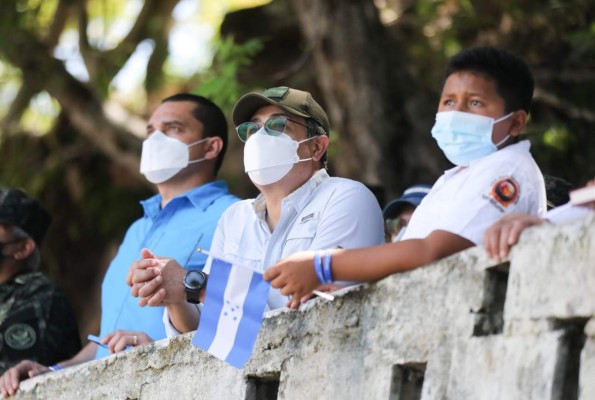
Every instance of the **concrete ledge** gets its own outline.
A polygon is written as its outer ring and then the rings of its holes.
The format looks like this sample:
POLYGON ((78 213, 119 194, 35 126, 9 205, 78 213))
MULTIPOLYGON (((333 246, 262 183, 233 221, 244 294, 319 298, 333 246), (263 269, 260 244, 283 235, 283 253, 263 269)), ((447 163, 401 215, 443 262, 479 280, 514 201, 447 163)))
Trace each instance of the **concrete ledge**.
POLYGON ((549 318, 564 319, 581 317, 586 318, 593 315, 595 311, 595 237, 592 233, 594 221, 591 217, 590 222, 559 225, 545 228, 540 227, 527 230, 523 235, 521 243, 512 251, 511 271, 505 311, 507 319, 534 319, 549 318))
POLYGON ((497 265, 487 259, 482 248, 471 249, 417 270, 391 276, 379 282, 346 289, 331 303, 317 298, 297 311, 279 310, 267 314, 252 358, 243 370, 237 370, 193 347, 189 334, 25 381, 15 399, 272 399, 389 399, 595 399, 595 324, 595 218, 562 226, 542 226, 527 231, 511 255, 510 264, 497 265))

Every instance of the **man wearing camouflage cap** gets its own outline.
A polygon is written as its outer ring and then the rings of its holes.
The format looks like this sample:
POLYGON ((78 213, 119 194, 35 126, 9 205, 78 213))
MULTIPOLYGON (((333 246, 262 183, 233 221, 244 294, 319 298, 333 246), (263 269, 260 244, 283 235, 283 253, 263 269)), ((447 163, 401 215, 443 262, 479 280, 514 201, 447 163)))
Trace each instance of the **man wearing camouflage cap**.
MULTIPOLYGON (((286 87, 276 87, 260 93, 249 93, 238 100, 233 111, 233 118, 239 138, 244 142, 244 167, 251 180, 261 193, 257 198, 238 202, 225 211, 219 222, 210 251, 212 257, 222 258, 263 272, 279 260, 298 251, 339 247, 352 248, 381 244, 384 240, 382 214, 376 198, 363 184, 346 179, 329 177, 325 168, 327 151, 329 144, 329 122, 325 112, 308 92, 286 87)), ((197 307, 184 301, 175 301, 183 297, 184 288, 181 283, 163 277, 150 281, 155 275, 155 269, 138 269, 133 273, 132 290, 151 305, 166 304, 164 320, 169 336, 197 329, 200 314, 197 307)), ((289 303, 289 298, 272 288, 268 297, 268 308, 273 309, 289 305, 296 309, 299 302, 289 303)), ((212 260, 210 256, 204 270, 209 273, 212 260)))
POLYGON ((50 217, 40 205, 20 190, 0 188, 0 375, 11 366, 24 359, 36 360, 41 363, 50 365, 60 360, 73 356, 80 348, 80 340, 77 325, 71 308, 65 296, 54 283, 37 270, 40 263, 39 249, 44 235, 50 222, 50 217))

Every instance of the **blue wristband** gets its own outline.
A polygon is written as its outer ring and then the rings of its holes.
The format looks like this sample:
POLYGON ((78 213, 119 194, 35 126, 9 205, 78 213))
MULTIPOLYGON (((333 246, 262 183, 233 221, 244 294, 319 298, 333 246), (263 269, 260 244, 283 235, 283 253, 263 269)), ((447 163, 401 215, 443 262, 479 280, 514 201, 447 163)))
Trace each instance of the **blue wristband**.
POLYGON ((323 275, 325 282, 323 283, 328 284, 333 282, 333 280, 331 266, 331 251, 329 250, 327 251, 326 251, 323 257, 323 264, 322 262, 323 270, 322 268, 323 275))
POLYGON ((48 367, 50 371, 55 371, 53 372, 58 371, 64 369, 64 367, 58 364, 55 364, 53 365, 49 367, 48 367))
POLYGON ((314 257, 314 266, 317 277, 317 278, 321 284, 324 284, 324 277, 322 268, 321 255, 321 251, 316 251, 314 257))

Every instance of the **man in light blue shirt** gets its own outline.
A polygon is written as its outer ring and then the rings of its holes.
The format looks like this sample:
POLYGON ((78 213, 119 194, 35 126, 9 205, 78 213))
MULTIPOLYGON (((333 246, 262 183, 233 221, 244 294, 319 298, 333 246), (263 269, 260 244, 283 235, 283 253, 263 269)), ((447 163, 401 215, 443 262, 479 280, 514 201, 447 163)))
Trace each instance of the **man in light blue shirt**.
MULTIPOLYGON (((238 199, 228 193, 226 184, 222 181, 215 181, 199 186, 171 199, 162 210, 162 195, 157 195, 141 203, 144 209, 144 216, 131 226, 116 256, 108 269, 102 285, 102 299, 101 338, 117 330, 129 331, 121 335, 124 346, 145 343, 145 335, 154 340, 165 338, 165 333, 161 318, 163 311, 157 308, 140 307, 137 299, 131 296, 125 280, 129 265, 138 259, 142 249, 147 248, 157 254, 168 254, 186 269, 203 269, 207 258, 204 254, 198 253, 196 248, 210 248, 217 222, 224 210, 238 199)), ((97 347, 96 359, 109 355, 109 348, 97 347)))
POLYGON ((143 144, 141 171, 147 179, 156 185, 158 194, 141 203, 144 209, 144 216, 131 225, 116 256, 109 266, 102 285, 101 346, 91 341, 74 357, 49 368, 30 361, 25 361, 8 371, 10 384, 13 391, 17 389, 19 380, 53 370, 103 357, 131 346, 143 345, 166 337, 162 321, 163 308, 140 307, 137 300, 130 295, 126 280, 129 269, 134 262, 139 259, 142 251, 146 257, 150 257, 150 250, 157 253, 166 253, 185 269, 203 269, 207 257, 196 252, 197 247, 210 247, 217 222, 224 211, 239 199, 229 193, 224 181, 215 181, 216 174, 223 160, 227 143, 227 122, 222 112, 214 103, 203 97, 186 94, 179 94, 165 99, 152 115, 147 126, 147 138, 143 144))
MULTIPOLYGON (((382 211, 373 194, 361 183, 346 179, 330 177, 324 168, 329 140, 329 122, 325 112, 308 92, 278 86, 260 93, 248 93, 237 102, 233 112, 233 118, 239 138, 245 142, 244 165, 249 177, 261 193, 257 198, 236 203, 225 212, 220 220, 210 249, 211 253, 204 272, 209 272, 211 257, 217 257, 262 271, 294 252, 338 247, 353 248, 376 245, 384 242, 382 211)), ((168 279, 167 275, 180 268, 175 262, 169 262, 158 277, 150 260, 133 271, 131 282, 133 294, 137 294, 150 305, 167 305, 164 321, 168 330, 168 336, 197 329, 200 314, 197 307, 182 300, 183 286, 174 279, 168 279)), ((289 305, 295 308, 300 304, 289 303, 289 298, 273 288, 268 296, 268 307, 274 309, 289 305)), ((320 287, 325 291, 335 287, 320 287)))

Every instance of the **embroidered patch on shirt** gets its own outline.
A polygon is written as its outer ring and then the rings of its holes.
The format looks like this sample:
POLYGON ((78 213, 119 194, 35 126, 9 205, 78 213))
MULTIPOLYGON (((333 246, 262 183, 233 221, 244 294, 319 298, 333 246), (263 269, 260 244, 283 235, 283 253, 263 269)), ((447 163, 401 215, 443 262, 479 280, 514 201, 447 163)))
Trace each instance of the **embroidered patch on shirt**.
POLYGON ((495 181, 492 185, 488 195, 484 197, 501 210, 503 211, 511 205, 515 204, 518 202, 520 191, 518 183, 511 177, 503 177, 495 181))
POLYGON ((314 218, 314 213, 310 213, 312 214, 307 215, 302 218, 301 217, 300 223, 304 223, 314 218))
POLYGON ((36 341, 37 337, 35 330, 29 325, 24 323, 15 323, 8 328, 5 332, 4 337, 6 344, 11 348, 17 350, 25 350, 33 347, 36 341))

